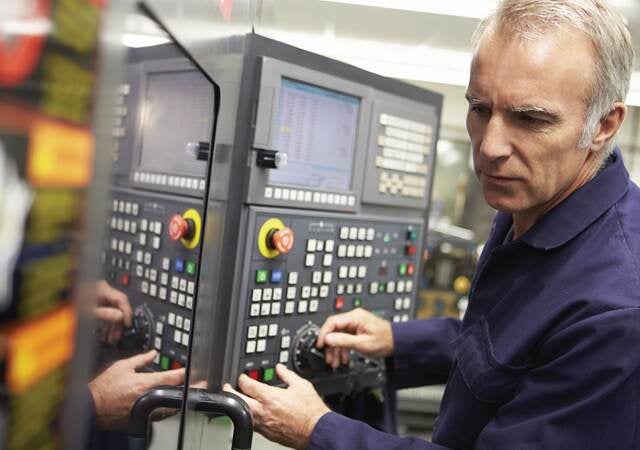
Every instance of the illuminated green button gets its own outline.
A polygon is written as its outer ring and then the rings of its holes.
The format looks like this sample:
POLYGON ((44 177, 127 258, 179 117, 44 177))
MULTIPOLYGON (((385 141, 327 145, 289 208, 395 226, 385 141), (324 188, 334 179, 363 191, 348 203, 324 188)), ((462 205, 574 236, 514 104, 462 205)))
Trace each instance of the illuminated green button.
POLYGON ((275 373, 274 368, 265 368, 263 374, 263 381, 266 382, 273 380, 275 373))
POLYGON ((391 241, 391 237, 389 233, 385 233, 384 238, 383 236, 383 240, 386 244, 387 243, 391 241))
POLYGON ((398 273, 401 277, 402 276, 406 275, 407 269, 407 265, 404 263, 403 263, 398 266, 398 273))
POLYGON ((191 276, 195 276, 196 270, 196 264, 193 262, 187 262, 186 265, 186 273, 191 276))
POLYGON ((362 306, 362 299, 358 297, 355 297, 353 303, 354 307, 357 308, 362 306))
POLYGON ((407 233, 407 240, 411 241, 415 241, 417 238, 417 232, 414 230, 408 230, 407 233))
POLYGON ((170 359, 166 356, 162 356, 160 360, 160 365, 163 370, 168 370, 170 366, 170 359))
POLYGON ((256 278, 255 280, 256 284, 263 284, 267 283, 268 279, 268 275, 269 271, 264 269, 260 269, 256 271, 256 278))
POLYGON ((383 282, 379 284, 379 287, 378 292, 380 293, 384 293, 386 290, 386 282, 383 282))

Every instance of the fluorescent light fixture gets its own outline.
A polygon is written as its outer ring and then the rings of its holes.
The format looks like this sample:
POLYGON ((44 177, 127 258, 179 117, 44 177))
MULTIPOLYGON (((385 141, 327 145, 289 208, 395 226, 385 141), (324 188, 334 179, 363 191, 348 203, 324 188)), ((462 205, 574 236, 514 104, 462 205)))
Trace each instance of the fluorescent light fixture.
POLYGON ((472 18, 479 19, 486 17, 497 4, 496 0, 475 0, 471 1, 467 0, 321 0, 321 1, 354 5, 391 9, 441 15, 472 18))
POLYGON ((131 33, 126 33, 122 35, 121 41, 123 45, 132 48, 137 48, 153 46, 160 45, 169 42, 168 38, 162 36, 141 34, 131 33))
POLYGON ((52 31, 53 27, 51 20, 44 18, 39 18, 35 19, 20 19, 0 20, 0 35, 13 35, 36 36, 40 36, 49 34, 52 31))

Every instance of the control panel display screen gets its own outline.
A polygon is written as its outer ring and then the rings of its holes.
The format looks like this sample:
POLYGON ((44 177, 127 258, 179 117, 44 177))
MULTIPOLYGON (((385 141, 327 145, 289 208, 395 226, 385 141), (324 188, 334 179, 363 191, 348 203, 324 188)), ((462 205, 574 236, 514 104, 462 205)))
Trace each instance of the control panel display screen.
POLYGON ((277 115, 272 127, 272 148, 288 155, 288 165, 276 170, 270 170, 269 184, 303 186, 308 188, 333 191, 347 191, 351 188, 352 170, 355 149, 360 99, 350 95, 285 78, 281 82, 277 115))
POLYGON ((166 173, 168 167, 173 174, 203 176, 206 171, 206 161, 198 160, 196 156, 187 152, 187 143, 205 142, 209 145, 212 137, 214 92, 209 81, 198 72, 194 71, 176 71, 152 73, 147 74, 145 91, 143 95, 140 141, 140 170, 154 172, 166 173))

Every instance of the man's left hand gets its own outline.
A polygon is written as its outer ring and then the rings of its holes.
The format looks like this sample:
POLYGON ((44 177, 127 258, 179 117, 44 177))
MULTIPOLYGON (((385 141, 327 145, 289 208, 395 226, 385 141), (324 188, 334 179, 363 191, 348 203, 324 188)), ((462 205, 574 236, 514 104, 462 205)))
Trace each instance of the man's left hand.
POLYGON ((319 396, 310 382, 291 371, 279 363, 276 367, 276 373, 279 379, 289 386, 285 388, 274 387, 257 381, 243 374, 239 376, 238 384, 240 389, 245 395, 237 392, 228 384, 224 385, 224 390, 237 394, 247 403, 250 408, 256 430, 267 438, 283 445, 297 449, 305 449, 308 445, 311 434, 318 420, 326 413, 330 411, 319 396))

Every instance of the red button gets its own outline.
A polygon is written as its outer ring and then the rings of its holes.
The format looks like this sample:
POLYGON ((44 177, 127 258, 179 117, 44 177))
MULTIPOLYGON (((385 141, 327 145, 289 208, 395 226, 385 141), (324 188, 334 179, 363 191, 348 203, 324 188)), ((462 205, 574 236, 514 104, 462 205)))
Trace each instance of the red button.
POLYGON ((286 254, 293 248, 294 242, 294 233, 292 229, 286 227, 276 231, 271 235, 271 247, 282 253, 286 254))
POLYGON ((246 370, 245 373, 251 378, 255 380, 260 381, 260 369, 254 369, 252 370, 246 370))
POLYGON ((177 241, 188 235, 190 230, 189 224, 185 218, 178 214, 176 214, 171 217, 168 229, 169 235, 171 239, 177 241))
POLYGON ((413 275, 415 270, 415 265, 413 263, 409 263, 408 265, 407 263, 407 275, 413 275))
POLYGON ((417 249, 415 245, 414 245, 408 244, 410 245, 406 245, 405 250, 406 255, 410 256, 414 256, 416 253, 417 249))
POLYGON ((127 273, 122 273, 120 277, 120 283, 124 286, 128 286, 129 284, 129 274, 127 273))
POLYGON ((344 298, 345 297, 339 296, 335 298, 335 308, 336 310, 340 310, 343 309, 345 301, 344 298))
POLYGON ((171 365, 171 369, 180 369, 184 367, 184 363, 183 365, 180 361, 174 360, 172 360, 171 365))

